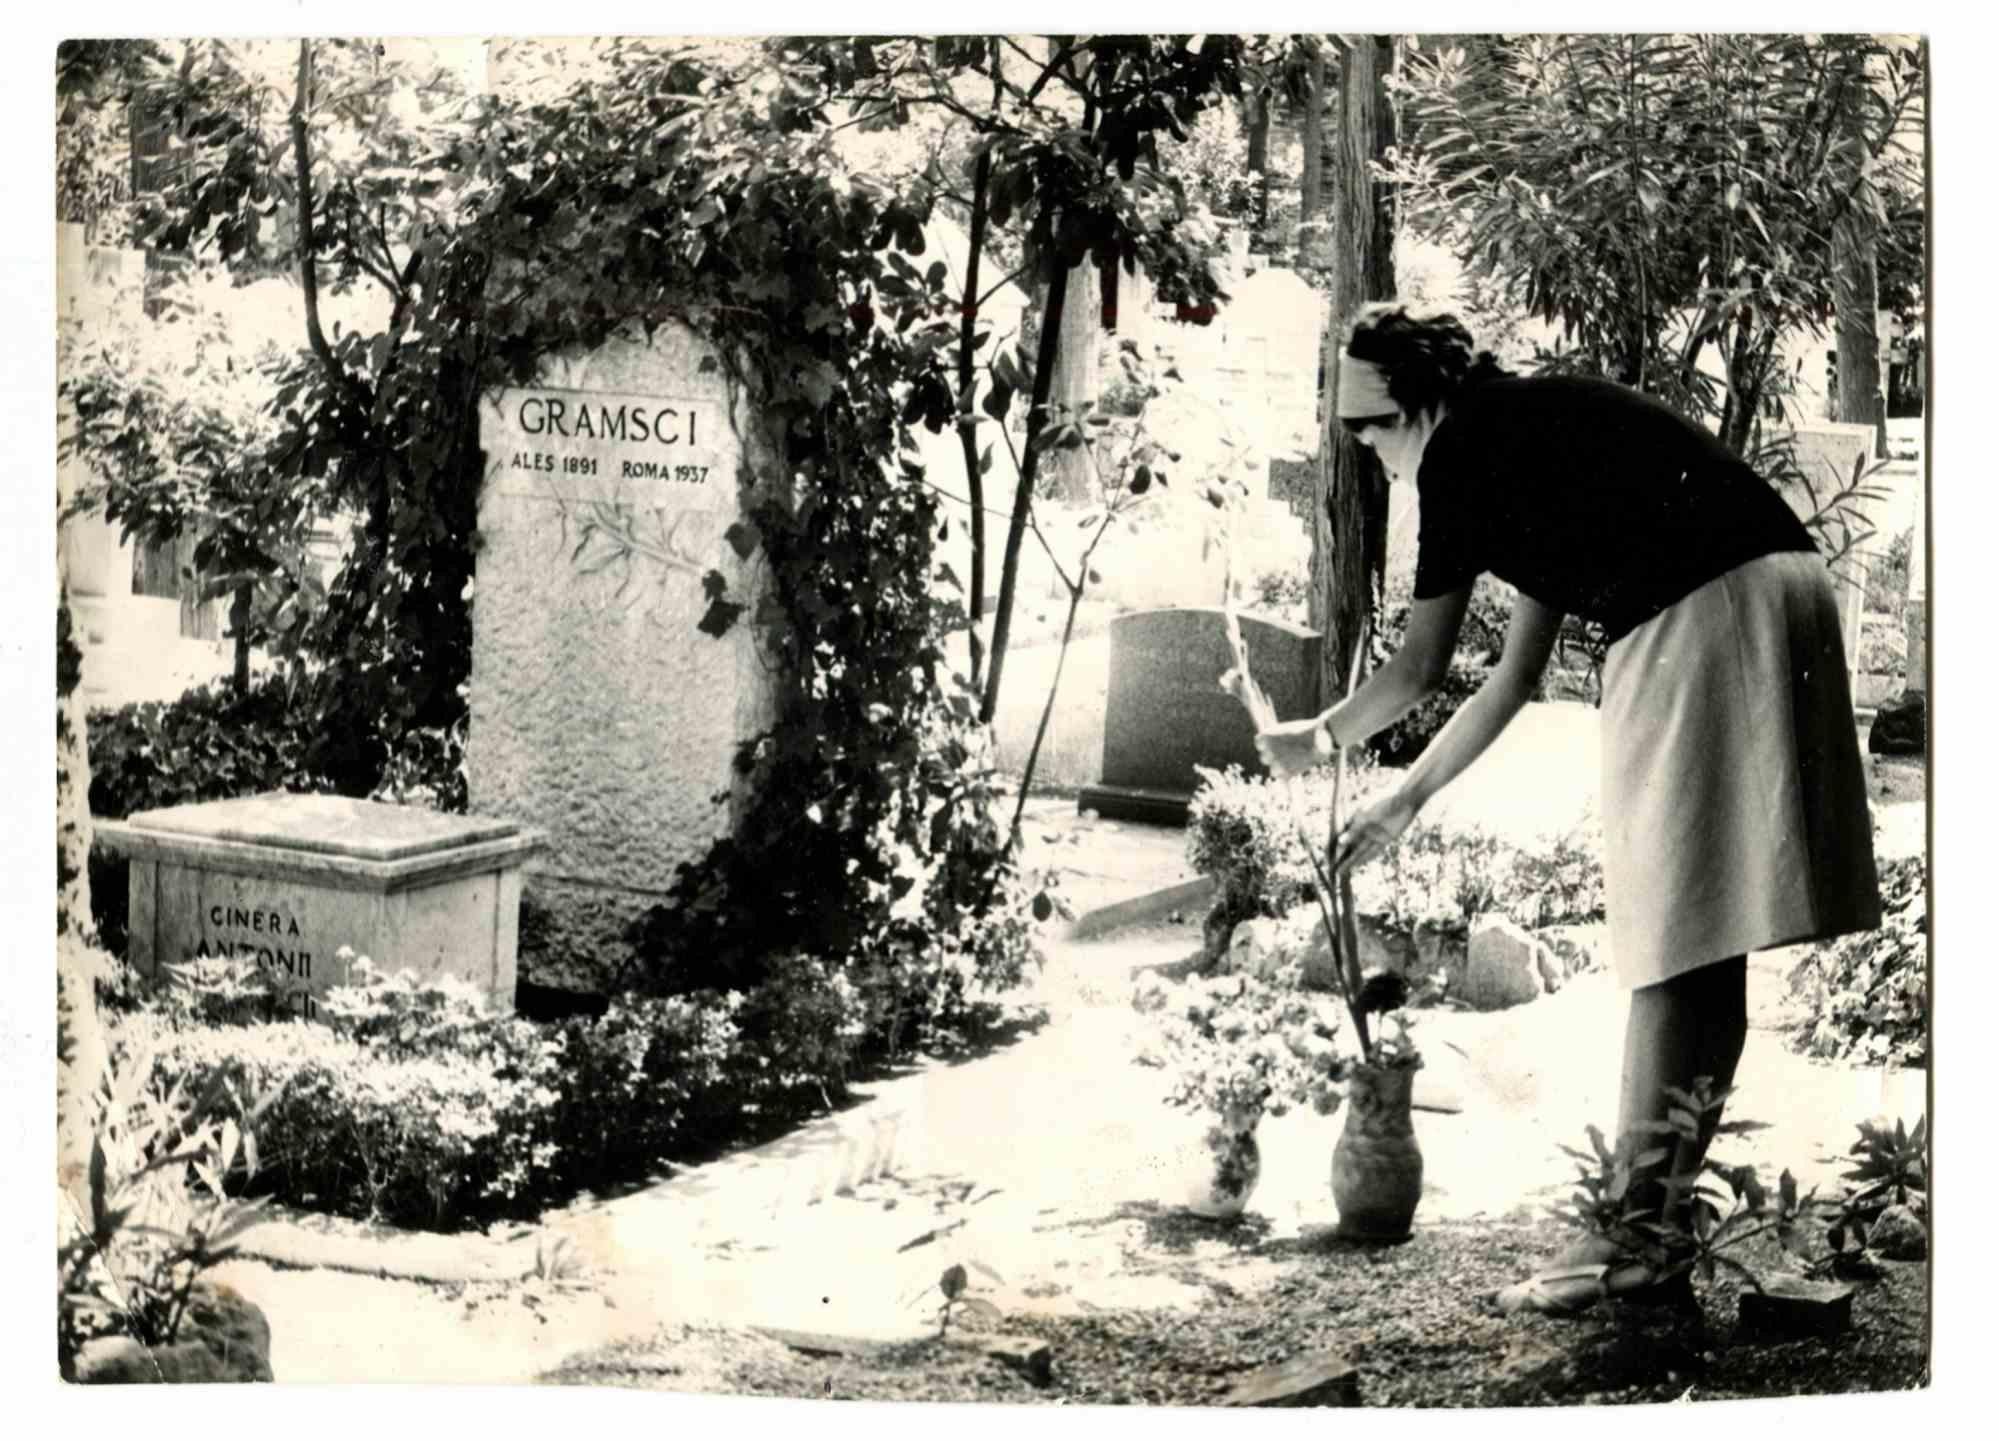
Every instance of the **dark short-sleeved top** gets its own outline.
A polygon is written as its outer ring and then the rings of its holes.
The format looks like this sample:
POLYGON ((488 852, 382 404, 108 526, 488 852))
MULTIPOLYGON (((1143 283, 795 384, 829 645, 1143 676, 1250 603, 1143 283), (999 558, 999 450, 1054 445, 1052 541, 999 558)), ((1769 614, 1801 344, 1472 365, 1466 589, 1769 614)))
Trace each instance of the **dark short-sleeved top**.
POLYGON ((1760 555, 1815 549, 1810 534, 1782 497, 1715 437, 1650 397, 1613 382, 1577 377, 1495 379, 1461 391, 1426 446, 1418 472, 1419 540, 1414 596, 1428 600, 1468 586, 1486 571, 1547 606, 1593 621, 1614 641, 1707 582, 1760 555))

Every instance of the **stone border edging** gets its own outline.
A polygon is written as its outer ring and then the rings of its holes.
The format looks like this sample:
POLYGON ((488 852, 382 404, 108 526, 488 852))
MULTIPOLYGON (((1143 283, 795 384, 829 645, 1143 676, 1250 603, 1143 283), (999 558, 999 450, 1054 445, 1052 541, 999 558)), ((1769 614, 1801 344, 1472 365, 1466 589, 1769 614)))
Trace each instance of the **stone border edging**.
POLYGON ((235 1242, 233 1258, 299 1269, 323 1269, 411 1281, 436 1283, 511 1282, 532 1275, 536 1266, 535 1237, 502 1241, 477 1233, 439 1233, 404 1230, 272 1206, 266 1219, 246 1229, 235 1242))
POLYGON ((1078 918, 1068 929, 1066 939, 1078 941, 1094 938, 1122 927, 1156 919, 1174 910, 1198 907, 1205 909, 1213 896, 1215 885, 1213 877, 1198 877, 1193 880, 1101 907, 1078 918))

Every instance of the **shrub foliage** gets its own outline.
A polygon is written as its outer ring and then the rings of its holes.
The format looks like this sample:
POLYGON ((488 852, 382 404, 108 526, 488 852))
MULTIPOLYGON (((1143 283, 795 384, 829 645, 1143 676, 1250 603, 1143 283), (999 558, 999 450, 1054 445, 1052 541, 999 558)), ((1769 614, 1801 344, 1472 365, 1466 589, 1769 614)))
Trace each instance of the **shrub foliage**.
POLYGON ((1883 924, 1873 931, 1845 936, 1814 947, 1791 973, 1791 987, 1810 1012, 1794 1031, 1794 1046, 1822 1058, 1902 1066, 1927 1065, 1929 1008, 1926 861, 1920 856, 1891 860, 1882 867, 1880 885, 1884 908, 1883 924))
MULTIPOLYGON (((1597 843, 1588 826, 1522 846, 1474 828, 1457 829, 1419 818, 1380 862, 1353 874, 1359 909, 1404 932, 1424 927, 1463 931, 1481 914, 1498 910, 1528 928, 1601 921, 1604 913, 1603 874, 1597 843)), ((1204 782, 1190 805, 1187 858, 1196 872, 1216 878, 1217 895, 1209 926, 1217 933, 1252 916, 1284 916, 1310 899, 1312 872, 1299 838, 1300 828, 1323 847, 1331 804, 1331 777, 1323 772, 1300 779, 1295 803, 1286 785, 1231 769, 1202 771, 1204 782)), ((1362 796, 1390 782, 1386 772, 1362 770, 1357 781, 1362 796)))

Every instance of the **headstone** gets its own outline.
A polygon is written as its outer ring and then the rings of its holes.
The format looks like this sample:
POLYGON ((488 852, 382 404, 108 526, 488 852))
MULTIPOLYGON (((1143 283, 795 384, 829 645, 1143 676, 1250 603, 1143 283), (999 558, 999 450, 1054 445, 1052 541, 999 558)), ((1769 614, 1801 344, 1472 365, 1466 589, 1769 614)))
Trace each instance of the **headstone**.
POLYGON ((1257 422, 1271 454, 1287 454, 1317 446, 1320 357, 1326 310, 1326 297, 1293 271, 1265 268, 1229 287, 1230 299, 1220 316, 1227 340, 1217 360, 1222 383, 1236 394, 1244 414, 1257 422))
POLYGON ((324 992, 351 979, 336 955, 345 946, 391 973, 406 969, 422 977, 451 975, 479 988, 499 1006, 512 1009, 516 978, 517 930, 522 868, 543 843, 540 833, 506 820, 454 815, 333 796, 272 794, 137 813, 124 822, 98 822, 97 840, 129 859, 129 962, 142 976, 164 980, 161 969, 209 957, 252 957, 280 994, 283 1013, 311 1019, 324 992))
MULTIPOLYGON (((1834 495, 1851 484, 1857 462, 1864 469, 1875 448, 1876 432, 1870 424, 1830 423, 1797 427, 1792 433, 1794 457, 1807 482, 1804 487, 1787 486, 1781 492, 1801 519, 1810 520, 1834 495)), ((1856 544, 1832 573, 1850 672, 1859 658, 1868 555, 1864 541, 1856 544)), ((1836 549, 1847 539, 1836 522, 1831 540, 1836 549)), ((1866 515, 1868 507, 1856 507, 1866 515)))
POLYGON ((733 760, 739 741, 767 727, 774 713, 777 661, 761 652, 754 623, 763 572, 760 552, 741 555, 728 535, 743 513, 745 476, 782 473, 762 426, 713 348, 684 326, 668 323, 650 339, 623 336, 593 353, 559 359, 535 386, 498 391, 482 406, 481 439, 489 467, 480 505, 467 770, 474 808, 534 818, 549 834, 548 854, 528 886, 542 919, 528 977, 537 984, 587 991, 606 989, 627 925, 664 895, 681 863, 697 860, 731 823, 731 809, 716 798, 744 799, 733 760), (742 613, 720 636, 702 630, 719 580, 742 613))
MULTIPOLYGON (((1220 608, 1187 608, 1138 612, 1115 618, 1109 629, 1109 672, 1101 783, 1085 789, 1078 805, 1106 817, 1182 825, 1199 780, 1195 767, 1241 766, 1248 774, 1265 773, 1254 747, 1254 727, 1241 703, 1220 689, 1220 677, 1235 665, 1220 608)), ((1280 719, 1303 719, 1319 710, 1319 634, 1301 627, 1241 614, 1239 620, 1254 679, 1265 689, 1280 719)))

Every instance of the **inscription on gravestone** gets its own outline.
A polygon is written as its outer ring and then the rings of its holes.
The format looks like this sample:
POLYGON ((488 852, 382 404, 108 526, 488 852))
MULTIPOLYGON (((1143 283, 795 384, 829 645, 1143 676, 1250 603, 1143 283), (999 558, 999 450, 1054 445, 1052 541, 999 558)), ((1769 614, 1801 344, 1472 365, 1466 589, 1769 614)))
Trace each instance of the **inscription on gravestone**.
POLYGON ((498 418, 487 438, 488 447, 501 446, 504 469, 496 479, 498 494, 561 495, 571 499, 616 498, 678 509, 713 509, 734 506, 703 433, 712 435, 717 422, 711 406, 695 400, 576 390, 523 389, 502 391, 493 410, 498 418), (557 484, 530 490, 519 483, 537 477, 560 477, 557 484))
POLYGON ((297 916, 276 908, 273 902, 265 902, 249 906, 214 903, 207 908, 204 928, 183 959, 196 960, 212 957, 254 959, 266 980, 281 997, 280 1009, 311 1019, 317 1016, 317 1006, 312 994, 313 956, 297 916))

